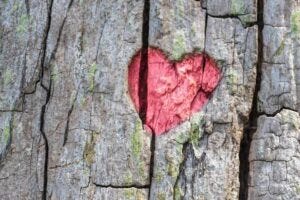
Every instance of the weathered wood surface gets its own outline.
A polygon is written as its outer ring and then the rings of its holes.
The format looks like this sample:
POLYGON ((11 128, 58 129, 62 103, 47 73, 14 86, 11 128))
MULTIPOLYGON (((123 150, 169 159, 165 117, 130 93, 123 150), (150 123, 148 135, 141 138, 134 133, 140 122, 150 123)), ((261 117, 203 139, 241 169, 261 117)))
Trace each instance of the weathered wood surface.
POLYGON ((300 168, 299 75, 300 2, 296 0, 145 0, 62 0, 2 0, 0 4, 0 199, 195 199, 300 199, 300 168), (222 79, 205 107, 186 121, 164 134, 157 136, 146 133, 128 93, 127 76, 128 66, 136 52, 149 46, 159 48, 173 61, 179 60, 186 54, 194 52, 205 52, 215 59, 222 74, 222 79))

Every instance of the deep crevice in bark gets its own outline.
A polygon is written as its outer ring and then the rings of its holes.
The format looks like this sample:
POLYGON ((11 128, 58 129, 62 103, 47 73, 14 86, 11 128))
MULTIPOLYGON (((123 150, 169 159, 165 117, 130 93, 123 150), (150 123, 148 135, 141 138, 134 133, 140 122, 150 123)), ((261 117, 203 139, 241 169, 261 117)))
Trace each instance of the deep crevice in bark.
MULTIPOLYGON (((143 17, 142 38, 141 60, 140 62, 139 83, 138 96, 139 94, 139 115, 141 119, 143 124, 146 124, 147 104, 147 94, 148 90, 147 86, 148 72, 148 58, 149 36, 149 32, 150 4, 150 0, 145 0, 144 3, 143 17)), ((155 135, 153 132, 152 135, 150 147, 151 154, 150 158, 149 175, 149 186, 146 188, 149 188, 148 197, 149 200, 151 196, 151 187, 153 175, 154 167, 155 142, 155 135)))
POLYGON ((44 175, 42 197, 43 200, 46 200, 47 192, 48 174, 48 167, 49 151, 49 147, 48 140, 46 134, 44 130, 45 118, 45 114, 47 105, 50 99, 51 89, 51 80, 49 86, 49 87, 47 90, 46 101, 44 105, 42 106, 40 118, 40 131, 42 136, 44 140, 45 150, 44 167, 44 175))
POLYGON ((148 199, 150 199, 151 195, 151 188, 152 182, 154 171, 154 162, 155 156, 154 158, 155 154, 155 144, 156 138, 154 133, 152 136, 150 149, 151 151, 150 163, 149 174, 149 192, 148 199))
POLYGON ((207 31, 208 17, 207 9, 202 8, 205 10, 205 20, 204 35, 205 36, 204 39, 205 37, 204 42, 204 53, 206 53, 205 48, 206 50, 206 41, 207 31))
POLYGON ((258 93, 260 89, 261 79, 261 69, 263 61, 263 29, 264 25, 263 14, 263 0, 258 0, 257 5, 257 13, 258 35, 258 53, 256 82, 254 94, 253 98, 251 111, 249 116, 249 120, 248 124, 244 129, 243 137, 240 146, 240 151, 239 156, 240 162, 239 177, 240 183, 239 196, 239 200, 248 200, 249 170, 250 164, 249 160, 250 148, 252 140, 253 135, 257 129, 257 120, 260 115, 257 108, 258 97, 258 93))
POLYGON ((44 141, 45 148, 44 167, 43 184, 42 199, 45 200, 47 199, 47 194, 48 174, 48 167, 49 151, 49 147, 48 140, 46 134, 44 130, 45 120, 45 114, 47 105, 49 102, 51 94, 51 88, 52 82, 50 78, 49 81, 49 85, 48 87, 44 85, 43 81, 45 72, 45 62, 47 45, 47 41, 50 29, 51 23, 51 17, 53 2, 53 0, 51 0, 48 7, 47 14, 47 21, 43 38, 42 51, 43 51, 41 59, 41 66, 40 83, 42 88, 47 92, 46 97, 45 103, 43 105, 41 109, 40 120, 40 132, 44 141))
POLYGON ((139 115, 144 125, 146 123, 147 105, 147 96, 148 88, 147 84, 148 74, 148 51, 149 41, 148 43, 149 35, 149 12, 150 0, 145 0, 144 7, 143 17, 142 38, 141 60, 140 62, 139 81, 138 95, 139 99, 139 115))

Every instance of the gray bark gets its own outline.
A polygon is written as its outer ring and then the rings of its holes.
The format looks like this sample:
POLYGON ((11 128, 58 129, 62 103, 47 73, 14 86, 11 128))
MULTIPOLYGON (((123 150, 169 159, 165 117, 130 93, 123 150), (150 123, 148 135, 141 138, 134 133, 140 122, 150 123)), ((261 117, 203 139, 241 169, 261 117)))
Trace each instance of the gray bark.
POLYGON ((167 199, 300 199, 300 145, 299 88, 300 4, 298 0, 172 0, 96 0, 1 0, 0 5, 0 199, 156 199, 160 200, 167 199), (186 53, 205 52, 214 58, 222 72, 222 78, 212 97, 202 110, 166 133, 158 136, 147 133, 128 93, 127 78, 128 66, 136 52, 149 46, 162 49, 171 60, 180 60, 186 53))

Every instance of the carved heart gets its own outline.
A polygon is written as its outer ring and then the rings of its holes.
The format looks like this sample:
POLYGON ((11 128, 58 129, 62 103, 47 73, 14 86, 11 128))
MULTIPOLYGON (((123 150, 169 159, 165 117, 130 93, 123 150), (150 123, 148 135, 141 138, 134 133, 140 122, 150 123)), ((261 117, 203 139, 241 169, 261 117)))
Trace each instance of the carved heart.
POLYGON ((152 132, 158 135, 164 133, 190 117, 194 113, 199 111, 209 99, 212 93, 218 84, 221 76, 216 63, 206 54, 195 53, 187 55, 179 62, 170 61, 161 50, 153 48, 148 48, 146 63, 148 59, 148 65, 141 62, 141 50, 134 56, 129 66, 128 75, 128 80, 129 92, 136 109, 139 113, 144 125, 152 130, 152 132))

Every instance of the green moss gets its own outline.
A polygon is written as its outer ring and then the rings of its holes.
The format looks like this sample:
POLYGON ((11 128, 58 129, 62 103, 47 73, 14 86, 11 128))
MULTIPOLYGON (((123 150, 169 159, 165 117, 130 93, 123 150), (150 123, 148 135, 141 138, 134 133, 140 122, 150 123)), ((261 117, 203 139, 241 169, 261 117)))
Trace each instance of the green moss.
MULTIPOLYGON (((3 47, 3 38, 4 34, 2 29, 0 27, 0 51, 3 47)), ((1 17, 0 19, 1 21, 1 17)))
POLYGON ((242 0, 231 0, 231 14, 235 15, 242 14, 243 14, 244 10, 244 1, 242 0))
POLYGON ((131 151, 134 157, 134 162, 138 169, 139 176, 144 176, 145 174, 145 163, 141 158, 143 144, 142 133, 143 130, 141 121, 139 119, 135 124, 134 132, 132 134, 130 140, 131 140, 131 144, 130 145, 131 151))
POLYGON ((233 69, 229 69, 229 71, 227 77, 227 82, 228 88, 231 94, 235 94, 237 91, 238 77, 238 73, 233 69))
POLYGON ((157 195, 157 200, 166 200, 166 194, 162 192, 159 192, 157 195))
MULTIPOLYGON (((176 142, 182 144, 187 140, 187 136, 183 134, 178 134, 176 137, 176 142)), ((182 146, 181 144, 180 146, 182 146)))
POLYGON ((229 84, 231 84, 232 85, 237 83, 237 81, 238 75, 236 71, 231 70, 229 74, 228 75, 229 84))
POLYGON ((84 154, 83 156, 88 165, 90 165, 94 162, 95 154, 95 150, 94 148, 95 144, 95 140, 94 138, 96 133, 94 132, 92 132, 91 140, 86 142, 84 149, 84 154))
POLYGON ((185 36, 184 31, 181 30, 176 32, 173 40, 172 51, 172 59, 178 60, 182 57, 186 50, 186 40, 185 36))
POLYGON ((281 45, 277 48, 276 52, 275 52, 273 57, 276 56, 278 56, 282 54, 285 47, 285 40, 283 39, 280 44, 281 45))
POLYGON ((75 91, 73 90, 70 97, 69 98, 69 103, 70 105, 74 105, 77 99, 77 91, 75 91))
POLYGON ((139 160, 138 163, 138 167, 139 177, 140 175, 142 179, 147 179, 147 177, 148 173, 144 173, 146 172, 146 166, 144 161, 143 160, 139 160))
POLYGON ((173 23, 177 23, 181 24, 185 22, 183 21, 186 21, 185 10, 185 4, 184 0, 175 0, 174 4, 174 8, 170 10, 168 14, 166 15, 170 16, 168 18, 173 21, 175 22, 173 23))
POLYGON ((141 136, 142 132, 142 124, 140 120, 138 120, 135 125, 135 129, 132 135, 131 136, 131 150, 133 154, 136 159, 139 159, 140 157, 141 152, 143 143, 142 140, 141 136))
POLYGON ((300 184, 296 186, 296 190, 297 194, 300 194, 300 184))
POLYGON ((300 128, 299 127, 298 117, 296 113, 292 112, 294 113, 288 112, 283 112, 279 113, 281 114, 282 121, 284 124, 288 124, 292 127, 296 129, 300 128))
POLYGON ((194 117, 191 122, 191 125, 189 137, 189 141, 192 145, 194 149, 199 147, 199 142, 201 138, 203 135, 203 128, 205 123, 205 119, 204 119, 203 115, 198 115, 194 117))
POLYGON ((53 82, 55 82, 58 78, 58 69, 57 65, 53 65, 52 64, 51 75, 50 77, 53 82))
POLYGON ((184 143, 176 143, 175 147, 177 155, 178 155, 182 154, 182 150, 183 146, 182 144, 184 143))
POLYGON ((134 199, 139 200, 146 200, 146 197, 142 191, 143 190, 137 190, 136 193, 136 198, 134 199))
POLYGON ((192 144, 197 146, 199 141, 200 137, 199 125, 197 124, 192 123, 191 126, 190 136, 190 140, 192 144))
POLYGON ((168 164, 168 175, 172 177, 177 177, 178 173, 178 167, 174 164, 176 163, 170 162, 168 164))
POLYGON ((3 134, 4 142, 5 143, 7 144, 10 138, 10 126, 8 125, 6 125, 3 130, 3 134))
POLYGON ((177 5, 178 6, 179 16, 184 17, 184 12, 185 10, 184 5, 185 5, 183 0, 179 0, 179 2, 174 5, 177 5))
POLYGON ((84 168, 83 170, 83 174, 86 176, 88 176, 90 174, 90 170, 88 168, 84 168))
POLYGON ((127 200, 129 199, 133 199, 135 195, 135 193, 133 189, 131 188, 125 188, 124 191, 124 195, 127 200))
POLYGON ((296 12, 292 12, 290 22, 291 20, 291 31, 295 36, 299 37, 300 35, 300 11, 294 11, 296 12))
POLYGON ((28 15, 24 14, 19 18, 18 24, 16 28, 17 33, 21 34, 27 32, 27 31, 29 27, 30 21, 30 17, 29 19, 28 15))
POLYGON ((86 162, 90 165, 93 163, 94 159, 94 155, 95 153, 93 144, 92 144, 88 142, 87 142, 85 146, 84 153, 84 158, 86 162))
POLYGON ((154 179, 157 180, 155 181, 159 183, 163 180, 164 176, 163 172, 159 171, 154 175, 154 179))
POLYGON ((12 83, 13 79, 13 73, 11 69, 7 69, 5 72, 3 77, 4 85, 8 85, 8 84, 12 83))
POLYGON ((97 65, 96 63, 92 63, 89 68, 88 73, 88 77, 89 91, 92 92, 94 91, 95 83, 95 74, 97 69, 97 65))
POLYGON ((21 6, 22 8, 22 3, 21 5, 20 1, 15 1, 12 8, 12 12, 16 12, 21 6))
POLYGON ((181 200, 183 196, 183 192, 182 191, 179 187, 180 186, 176 185, 173 192, 174 192, 174 199, 177 200, 181 200))
POLYGON ((255 19, 255 15, 251 14, 248 14, 244 15, 240 15, 237 17, 241 20, 242 24, 244 27, 251 26, 251 25, 256 18, 255 19))
POLYGON ((79 105, 83 107, 86 105, 87 101, 87 97, 83 95, 81 97, 80 95, 79 101, 79 105))
POLYGON ((124 178, 125 184, 129 184, 128 185, 132 183, 133 178, 132 177, 132 173, 129 171, 128 171, 124 178))

